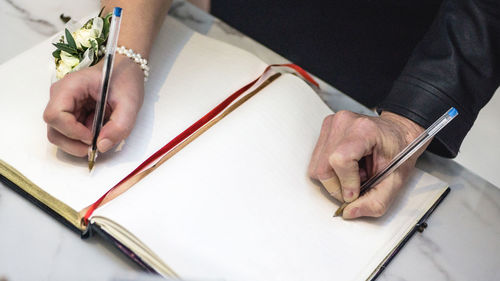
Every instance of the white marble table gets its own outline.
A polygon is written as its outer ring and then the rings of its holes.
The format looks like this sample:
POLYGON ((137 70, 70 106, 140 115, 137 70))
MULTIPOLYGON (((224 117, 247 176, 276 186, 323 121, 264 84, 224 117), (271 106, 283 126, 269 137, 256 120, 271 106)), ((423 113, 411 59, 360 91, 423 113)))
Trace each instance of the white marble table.
MULTIPOLYGON (((428 221, 429 227, 423 232, 415 235, 384 271, 378 280, 500 280, 500 190, 453 161, 440 158, 426 153, 417 164, 420 168, 450 183, 452 191, 428 221)), ((0 280, 150 280, 151 276, 144 275, 139 268, 99 238, 84 240, 4 185, 0 184, 0 280)), ((73 2, 60 0, 37 1, 19 0, 0 0, 0 26, 9 30, 0 32, 3 38, 9 38, 0 48, 0 63, 18 54, 61 29, 63 25, 58 18, 62 12, 77 18, 85 16, 98 9, 98 2, 89 0, 73 2)), ((170 14, 197 31, 249 50, 268 62, 282 62, 286 60, 218 20, 181 1, 176 1, 170 14)), ((321 95, 334 110, 345 109, 367 113, 371 112, 328 85, 323 85, 324 91, 321 95)))

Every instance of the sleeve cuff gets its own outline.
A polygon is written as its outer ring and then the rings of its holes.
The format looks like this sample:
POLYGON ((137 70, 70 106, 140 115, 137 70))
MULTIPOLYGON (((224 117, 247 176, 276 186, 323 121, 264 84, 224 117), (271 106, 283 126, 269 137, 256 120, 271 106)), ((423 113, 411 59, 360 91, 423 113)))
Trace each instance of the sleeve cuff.
POLYGON ((464 108, 443 92, 429 84, 416 78, 406 75, 402 75, 395 83, 389 94, 377 108, 377 112, 385 111, 389 111, 405 117, 413 121, 423 127, 428 128, 433 122, 447 111, 450 107, 454 107, 458 110, 459 115, 436 135, 427 150, 444 157, 451 158, 456 157, 462 142, 467 133, 473 125, 473 118, 464 108))

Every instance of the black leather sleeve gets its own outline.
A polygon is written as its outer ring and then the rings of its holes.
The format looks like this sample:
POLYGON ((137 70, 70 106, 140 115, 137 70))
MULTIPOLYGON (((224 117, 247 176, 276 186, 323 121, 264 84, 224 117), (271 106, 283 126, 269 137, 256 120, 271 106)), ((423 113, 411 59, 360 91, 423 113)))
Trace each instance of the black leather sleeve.
POLYGON ((390 111, 406 117, 426 128, 431 124, 448 109, 453 106, 459 111, 459 115, 435 137, 428 150, 445 157, 455 157, 465 136, 472 126, 481 108, 489 101, 500 82, 500 0, 445 0, 434 22, 422 41, 418 44, 399 77, 395 82, 389 94, 378 107, 378 111, 390 111))

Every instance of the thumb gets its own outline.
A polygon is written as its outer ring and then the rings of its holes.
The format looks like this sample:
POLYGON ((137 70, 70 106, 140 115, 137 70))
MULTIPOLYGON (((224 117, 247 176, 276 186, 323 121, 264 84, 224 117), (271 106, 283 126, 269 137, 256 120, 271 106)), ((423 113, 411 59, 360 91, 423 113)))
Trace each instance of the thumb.
POLYGON ((402 185, 402 178, 396 173, 394 173, 370 190, 351 203, 343 210, 343 219, 352 219, 360 217, 379 217, 385 214, 402 185))
POLYGON ((137 111, 136 107, 133 103, 121 102, 116 105, 112 112, 109 120, 101 129, 97 143, 98 150, 101 152, 106 152, 126 138, 131 132, 133 128, 137 115, 137 111))

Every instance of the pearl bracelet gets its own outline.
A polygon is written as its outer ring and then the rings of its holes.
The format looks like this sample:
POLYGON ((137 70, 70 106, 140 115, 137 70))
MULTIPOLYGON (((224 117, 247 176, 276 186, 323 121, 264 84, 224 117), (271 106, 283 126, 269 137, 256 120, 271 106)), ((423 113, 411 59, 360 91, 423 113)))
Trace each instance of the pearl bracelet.
POLYGON ((119 46, 118 48, 117 46, 116 52, 119 54, 125 55, 136 63, 139 64, 140 68, 143 70, 144 76, 145 83, 148 79, 150 68, 149 68, 147 59, 141 57, 140 53, 135 53, 132 49, 128 49, 123 46, 119 46))

